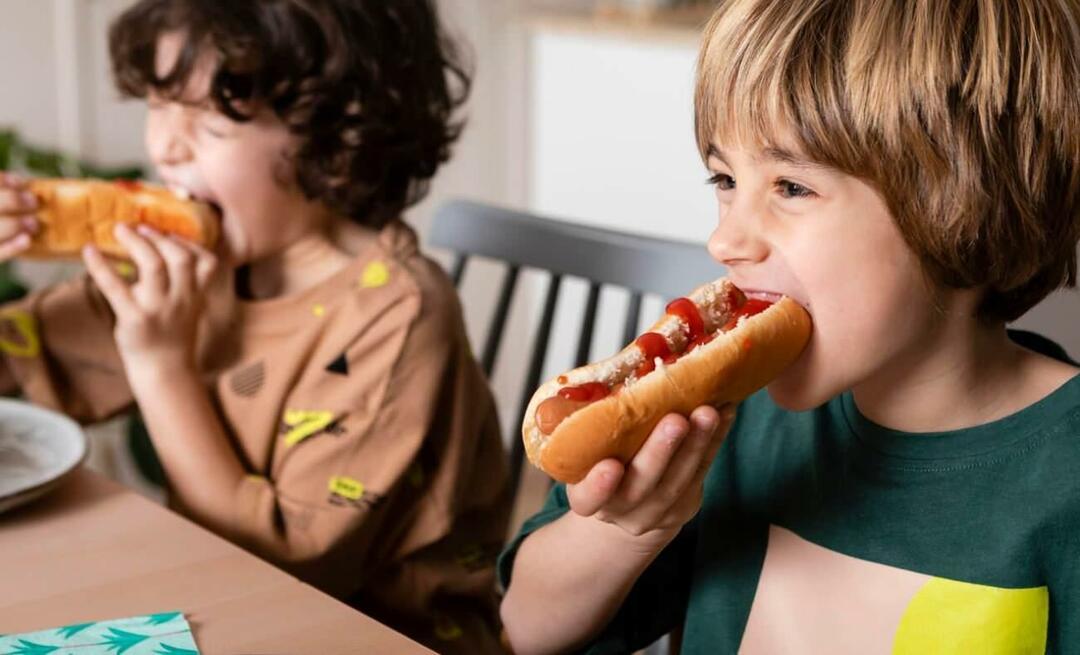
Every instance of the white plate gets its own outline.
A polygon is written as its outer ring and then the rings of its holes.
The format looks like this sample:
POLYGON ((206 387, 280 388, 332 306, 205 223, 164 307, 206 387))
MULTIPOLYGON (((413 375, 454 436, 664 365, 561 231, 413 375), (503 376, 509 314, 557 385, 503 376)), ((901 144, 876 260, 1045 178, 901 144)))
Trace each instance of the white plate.
POLYGON ((87 440, 80 426, 66 416, 19 401, 0 399, 0 513, 36 498, 56 486, 65 475, 75 469, 87 455, 87 440))

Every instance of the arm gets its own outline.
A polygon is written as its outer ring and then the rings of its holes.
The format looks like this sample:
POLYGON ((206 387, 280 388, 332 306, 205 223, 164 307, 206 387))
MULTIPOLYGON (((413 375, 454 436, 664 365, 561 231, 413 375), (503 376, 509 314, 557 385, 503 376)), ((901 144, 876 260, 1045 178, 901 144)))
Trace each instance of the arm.
POLYGON ((245 470, 213 405, 208 391, 192 365, 168 369, 153 366, 141 367, 128 367, 128 379, 175 498, 190 516, 206 527, 220 534, 228 534, 235 529, 232 505, 245 475, 245 470))
POLYGON ((518 655, 566 651, 583 645, 596 636, 618 612, 636 581, 700 508, 703 479, 734 415, 727 409, 721 419, 712 408, 698 408, 689 421, 679 416, 668 417, 659 425, 627 468, 612 459, 598 464, 581 483, 566 487, 571 512, 526 538, 514 562, 513 574, 501 611, 507 634, 518 655))
POLYGON ((234 499, 245 472, 196 369, 194 349, 195 335, 205 295, 217 269, 214 256, 201 249, 147 231, 142 237, 123 226, 116 235, 130 252, 139 270, 139 281, 130 286, 118 276, 98 251, 89 248, 84 256, 88 270, 116 314, 115 338, 131 390, 144 416, 152 440, 178 500, 197 520, 214 530, 227 532, 234 516, 222 499, 234 499))

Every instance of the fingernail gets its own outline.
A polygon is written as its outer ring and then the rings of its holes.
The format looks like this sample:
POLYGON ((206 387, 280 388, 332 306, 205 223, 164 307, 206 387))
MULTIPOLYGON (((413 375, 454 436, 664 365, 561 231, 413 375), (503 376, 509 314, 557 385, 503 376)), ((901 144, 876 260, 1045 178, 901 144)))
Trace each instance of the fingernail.
POLYGON ((31 239, 30 235, 24 233, 20 233, 13 241, 14 245, 19 248, 29 246, 31 239))
POLYGON ((22 191, 19 195, 19 199, 22 206, 27 208, 35 206, 37 202, 36 197, 34 194, 28 191, 22 191))
POLYGON ((675 421, 667 421, 663 427, 663 431, 666 436, 673 439, 679 437, 682 431, 682 427, 675 421))
POLYGON ((31 234, 37 233, 39 226, 39 221, 34 217, 24 217, 21 221, 22 226, 31 234))
POLYGON ((707 432, 711 432, 717 427, 717 423, 710 415, 705 417, 699 417, 698 424, 701 431, 707 432))

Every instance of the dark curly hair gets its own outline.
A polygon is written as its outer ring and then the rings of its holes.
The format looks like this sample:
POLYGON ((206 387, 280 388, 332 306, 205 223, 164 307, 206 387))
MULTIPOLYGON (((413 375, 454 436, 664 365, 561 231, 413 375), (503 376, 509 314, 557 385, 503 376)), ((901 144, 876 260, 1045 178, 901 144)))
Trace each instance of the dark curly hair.
POLYGON ((446 161, 463 125, 454 115, 469 93, 470 79, 451 40, 444 35, 432 0, 142 0, 123 13, 110 27, 109 46, 116 84, 126 96, 145 98, 150 90, 172 99, 181 94, 201 55, 209 51, 216 59, 208 99, 226 116, 239 122, 250 121, 256 108, 269 108, 301 142, 291 158, 299 189, 336 212, 367 226, 380 227, 424 196, 439 165, 446 161), (158 37, 175 30, 184 35, 184 45, 171 71, 159 78, 154 66, 158 37))

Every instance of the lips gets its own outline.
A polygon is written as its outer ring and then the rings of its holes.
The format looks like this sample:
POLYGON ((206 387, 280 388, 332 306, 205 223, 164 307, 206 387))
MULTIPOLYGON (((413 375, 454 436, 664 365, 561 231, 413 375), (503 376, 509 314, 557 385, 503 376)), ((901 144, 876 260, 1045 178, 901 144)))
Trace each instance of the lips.
POLYGON ((809 311, 810 307, 808 303, 792 295, 781 293, 776 291, 759 289, 748 287, 739 287, 748 298, 756 299, 774 303, 786 296, 797 302, 809 311))
POLYGON ((221 205, 216 201, 203 184, 198 183, 194 175, 178 175, 163 178, 163 182, 173 194, 182 199, 205 203, 221 218, 223 212, 221 205))

